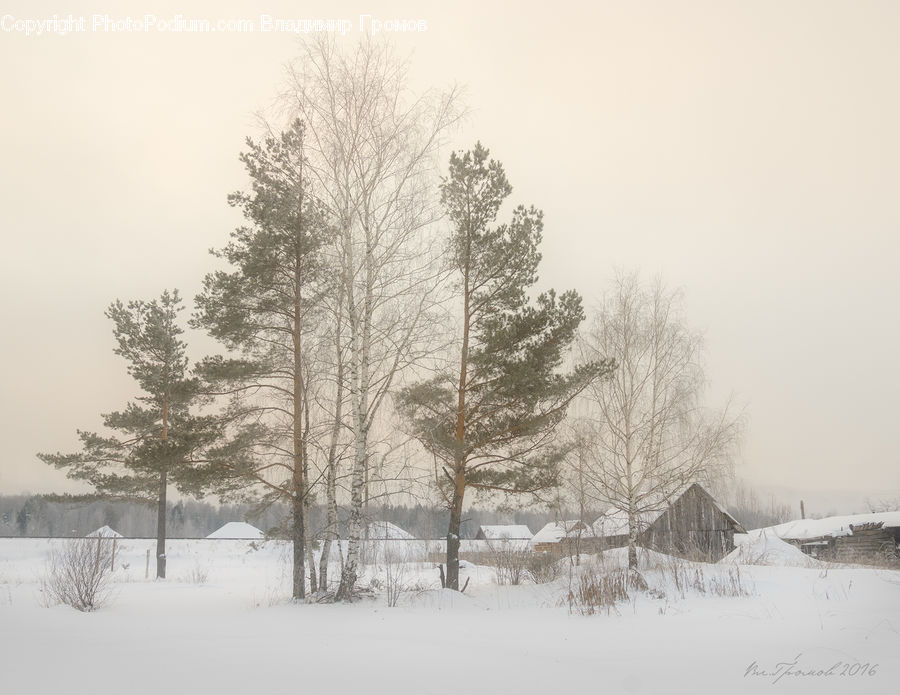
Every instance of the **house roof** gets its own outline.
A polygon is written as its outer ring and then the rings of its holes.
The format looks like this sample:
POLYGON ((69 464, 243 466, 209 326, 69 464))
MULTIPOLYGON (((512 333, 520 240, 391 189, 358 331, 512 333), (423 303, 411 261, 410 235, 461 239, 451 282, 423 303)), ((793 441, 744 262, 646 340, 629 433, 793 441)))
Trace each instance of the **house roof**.
POLYGON ((245 522, 228 522, 217 530, 207 536, 206 538, 213 539, 260 539, 264 538, 264 533, 259 529, 245 522))
MULTIPOLYGON (((596 519, 591 526, 592 534, 597 537, 608 537, 628 534, 628 512, 616 509, 611 509, 596 519)), ((637 514, 639 530, 643 531, 659 518, 665 510, 637 514)))
POLYGON ((368 536, 369 540, 415 540, 415 537, 395 524, 385 521, 375 521, 368 524, 368 536))
POLYGON ((590 528, 583 522, 579 520, 566 520, 568 521, 552 522, 548 523, 531 538, 532 544, 543 543, 555 543, 567 537, 577 537, 590 535, 590 528))
POLYGON ((90 533, 86 537, 106 537, 123 538, 122 534, 119 533, 107 525, 105 525, 90 533))
POLYGON ((530 539, 534 536, 527 525, 483 525, 479 527, 480 535, 483 535, 485 539, 489 540, 510 539, 530 539))

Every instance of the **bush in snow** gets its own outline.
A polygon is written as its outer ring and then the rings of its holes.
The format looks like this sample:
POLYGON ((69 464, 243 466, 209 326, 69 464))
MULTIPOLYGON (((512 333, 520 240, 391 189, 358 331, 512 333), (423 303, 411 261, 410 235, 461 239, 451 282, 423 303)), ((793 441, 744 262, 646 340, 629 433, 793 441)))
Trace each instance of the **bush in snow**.
POLYGON ((549 583, 559 578, 561 574, 561 567, 557 557, 550 553, 531 553, 526 563, 528 575, 535 584, 542 584, 549 583))
POLYGON ((46 577, 42 580, 42 591, 48 605, 62 603, 85 612, 93 611, 102 606, 109 596, 109 580, 113 567, 113 539, 98 536, 97 538, 84 538, 68 540, 52 548, 48 561, 46 577))
POLYGON ((496 572, 497 584, 520 585, 528 575, 528 565, 533 553, 529 550, 520 548, 506 540, 488 543, 491 560, 496 572))
POLYGON ((408 553, 398 549, 390 548, 386 548, 384 553, 385 573, 385 581, 384 585, 386 593, 387 603, 388 607, 396 607, 400 597, 406 589, 405 579, 408 557, 408 553))

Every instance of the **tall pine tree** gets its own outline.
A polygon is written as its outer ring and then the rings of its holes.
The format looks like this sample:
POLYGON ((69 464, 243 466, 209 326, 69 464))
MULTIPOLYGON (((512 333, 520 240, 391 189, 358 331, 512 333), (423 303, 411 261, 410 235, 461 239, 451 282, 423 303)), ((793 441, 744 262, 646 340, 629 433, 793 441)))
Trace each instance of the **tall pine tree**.
POLYGON ((192 324, 208 331, 238 357, 207 357, 198 367, 211 392, 233 397, 227 415, 230 439, 212 453, 208 472, 220 478, 219 492, 246 487, 248 482, 265 490, 268 501, 280 499, 290 504, 293 542, 293 598, 305 597, 306 525, 309 496, 309 459, 312 414, 311 381, 316 373, 312 363, 323 294, 331 281, 323 255, 332 233, 325 214, 308 187, 304 149, 305 125, 297 119, 288 130, 259 144, 247 139, 249 151, 240 156, 252 180, 252 192, 231 194, 229 204, 240 208, 250 225, 233 231, 230 243, 216 255, 228 261, 235 270, 207 275, 192 324))
POLYGON ((543 214, 534 208, 516 207, 509 223, 493 226, 500 207, 512 190, 500 163, 488 159, 489 152, 478 143, 471 152, 451 154, 449 177, 441 184, 442 203, 452 225, 449 248, 456 276, 455 290, 463 311, 456 366, 429 380, 403 390, 399 402, 419 441, 435 456, 437 484, 450 512, 447 540, 447 588, 459 589, 459 541, 464 499, 469 488, 504 493, 534 493, 555 485, 563 448, 554 445, 554 432, 570 401, 594 379, 611 370, 608 361, 592 362, 563 375, 559 369, 584 317, 580 296, 572 290, 557 296, 553 290, 539 294, 533 302, 527 292, 537 280, 543 214))
POLYGON ((86 431, 78 431, 83 451, 72 454, 37 454, 44 462, 66 471, 69 478, 88 482, 101 496, 146 502, 157 506, 157 578, 166 578, 166 502, 168 486, 173 483, 185 493, 200 489, 201 481, 191 462, 197 451, 215 436, 214 422, 191 414, 191 406, 198 398, 197 381, 188 374, 186 349, 176 317, 183 307, 177 291, 164 291, 159 299, 149 301, 113 302, 105 313, 114 323, 114 334, 118 345, 114 352, 127 360, 129 374, 136 380, 143 393, 123 410, 103 415, 104 426, 116 433, 110 437, 86 431))

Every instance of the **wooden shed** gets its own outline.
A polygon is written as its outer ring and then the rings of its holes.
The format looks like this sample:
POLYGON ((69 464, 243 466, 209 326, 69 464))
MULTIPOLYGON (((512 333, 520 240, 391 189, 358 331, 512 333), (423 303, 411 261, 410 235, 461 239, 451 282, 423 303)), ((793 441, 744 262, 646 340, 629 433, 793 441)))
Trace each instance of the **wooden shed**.
POLYGON ((801 539, 783 539, 797 546, 805 553, 822 560, 846 563, 877 564, 891 564, 900 563, 900 527, 888 527, 882 522, 863 522, 849 525, 850 534, 840 535, 828 535, 820 537, 801 539))
POLYGON ((772 532, 783 540, 799 548, 806 554, 824 561, 870 564, 900 564, 900 511, 827 517, 820 519, 799 519, 772 527, 772 532))

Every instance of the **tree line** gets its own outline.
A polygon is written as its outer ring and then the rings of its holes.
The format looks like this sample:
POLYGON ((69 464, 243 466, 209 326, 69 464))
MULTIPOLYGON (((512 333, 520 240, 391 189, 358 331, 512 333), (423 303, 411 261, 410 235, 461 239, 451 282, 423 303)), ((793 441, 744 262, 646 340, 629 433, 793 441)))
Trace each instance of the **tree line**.
MULTIPOLYGON (((0 495, 0 537, 82 537, 106 525, 128 538, 152 538, 156 536, 157 510, 145 504, 99 499, 88 501, 76 499, 66 495, 0 495)), ((255 526, 272 538, 288 537, 289 508, 281 502, 262 509, 253 504, 216 504, 187 498, 167 504, 167 538, 203 538, 231 521, 245 521, 255 526)), ((446 536, 447 512, 443 507, 418 504, 376 505, 365 515, 370 522, 388 521, 419 539, 432 540, 446 536)), ((519 509, 503 511, 476 507, 467 509, 461 528, 461 538, 474 539, 480 524, 523 524, 535 531, 553 519, 553 513, 546 509, 519 509)), ((324 504, 310 504, 309 515, 313 538, 321 539, 327 520, 327 510, 324 504)), ((338 536, 346 537, 346 525, 349 514, 346 506, 338 505, 338 536)))

